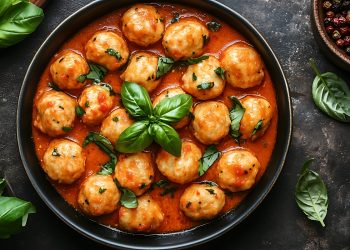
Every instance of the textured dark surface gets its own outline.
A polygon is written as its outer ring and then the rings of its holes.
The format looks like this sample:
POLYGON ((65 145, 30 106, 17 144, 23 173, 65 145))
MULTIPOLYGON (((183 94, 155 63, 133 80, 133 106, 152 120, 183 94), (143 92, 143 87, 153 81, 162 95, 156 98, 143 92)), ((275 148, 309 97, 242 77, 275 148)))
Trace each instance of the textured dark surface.
MULTIPOLYGON (((225 1, 219 1, 236 10, 253 23, 266 38, 279 58, 290 84, 294 115, 293 136, 291 147, 282 173, 270 194, 252 215, 235 229, 198 249, 318 249, 350 249, 350 126, 333 120, 322 113, 314 106, 311 96, 311 84, 314 76, 308 64, 309 57, 315 58, 322 71, 333 71, 350 83, 350 74, 337 69, 329 63, 319 51, 313 38, 309 19, 310 1, 265 0, 225 1), (316 160, 312 167, 322 176, 328 188, 329 196, 329 210, 325 222, 327 227, 323 228, 317 223, 307 220, 294 203, 294 189, 298 173, 304 161, 313 156, 316 160)), ((53 214, 37 195, 26 175, 19 157, 16 140, 15 125, 16 110, 19 91, 27 68, 36 51, 47 36, 63 19, 90 1, 86 0, 51 0, 45 9, 46 18, 37 31, 20 44, 0 51, 0 122, 0 176, 5 175, 17 196, 33 202, 37 208, 37 214, 30 216, 28 225, 23 232, 7 240, 0 242, 1 249, 66 249, 103 249, 103 247, 83 237, 68 227, 53 214)))

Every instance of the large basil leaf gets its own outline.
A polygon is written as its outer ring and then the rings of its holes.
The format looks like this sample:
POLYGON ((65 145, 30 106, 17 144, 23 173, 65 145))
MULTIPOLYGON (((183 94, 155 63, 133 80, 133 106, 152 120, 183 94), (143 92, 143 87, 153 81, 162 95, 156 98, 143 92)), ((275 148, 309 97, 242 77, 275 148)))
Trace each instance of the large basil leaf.
POLYGON ((317 107, 318 107, 324 112, 328 115, 335 119, 339 121, 346 122, 350 122, 350 91, 348 86, 346 82, 334 73, 329 72, 321 74, 313 60, 311 60, 311 65, 316 74, 315 78, 312 85, 312 91, 313 99, 317 107))
POLYGON ((165 150, 171 154, 177 157, 181 157, 181 151, 182 143, 180 138, 175 129, 165 123, 159 122, 160 123, 155 123, 151 124, 150 128, 150 132, 156 142, 165 150))
POLYGON ((192 105, 192 98, 190 95, 184 94, 180 94, 169 98, 165 98, 157 104, 154 110, 154 114, 160 121, 168 123, 172 123, 176 122, 180 120, 187 115, 188 115, 190 109, 192 105))
POLYGON ((221 152, 217 150, 217 148, 213 145, 211 145, 207 147, 203 156, 200 160, 199 167, 199 175, 202 176, 203 176, 206 171, 210 168, 219 157, 221 153, 221 152))
POLYGON ((29 2, 24 1, 18 2, 12 1, 11 6, 8 0, 1 0, 0 15, 0 48, 8 47, 17 43, 24 39, 26 36, 35 31, 38 26, 42 21, 44 16, 43 10, 35 5, 29 2))
POLYGON ((124 82, 121 89, 121 95, 122 101, 124 106, 130 114, 132 116, 136 119, 144 119, 153 114, 153 109, 151 101, 147 91, 145 88, 135 83, 129 82, 124 82))
POLYGON ((239 132, 240 127, 240 123, 243 117, 245 110, 240 102, 236 97, 232 96, 228 97, 231 99, 234 104, 234 106, 232 110, 230 111, 231 129, 231 136, 236 139, 238 139, 240 136, 240 130, 239 132))
POLYGON ((153 141, 153 137, 149 134, 148 129, 150 124, 148 120, 143 120, 145 121, 140 121, 136 122, 125 130, 123 131, 118 140, 116 143, 116 150, 123 153, 133 153, 141 151, 150 145, 153 141))
POLYGON ((297 203, 299 207, 310 220, 319 221, 323 227, 325 226, 324 221, 327 213, 328 203, 328 198, 326 186, 320 176, 315 172, 309 169, 313 159, 309 159, 304 165, 301 171, 295 190, 295 198, 297 203))

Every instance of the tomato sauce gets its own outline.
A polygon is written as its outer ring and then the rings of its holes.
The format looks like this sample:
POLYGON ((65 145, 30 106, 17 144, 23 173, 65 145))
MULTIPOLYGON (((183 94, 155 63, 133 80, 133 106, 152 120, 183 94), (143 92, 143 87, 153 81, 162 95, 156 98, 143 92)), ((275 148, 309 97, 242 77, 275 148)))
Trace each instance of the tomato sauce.
MULTIPOLYGON (((277 131, 277 112, 275 91, 269 73, 264 65, 265 78, 260 86, 245 90, 233 89, 227 83, 223 94, 214 100, 223 101, 229 108, 233 106, 228 97, 232 95, 238 97, 249 95, 261 95, 270 102, 274 113, 270 126, 262 137, 253 142, 247 141, 239 146, 229 135, 216 146, 221 151, 242 147, 254 153, 261 164, 257 177, 257 182, 264 173, 270 159, 275 143, 277 131)), ((39 98, 43 92, 50 90, 48 83, 52 81, 49 71, 49 67, 59 56, 62 51, 69 49, 84 55, 84 46, 94 33, 101 30, 109 30, 121 35, 121 18, 127 7, 112 12, 91 23, 76 33, 72 38, 65 42, 58 52, 52 59, 42 74, 34 100, 33 117, 37 114, 35 107, 39 98)), ((164 213, 164 221, 156 232, 161 233, 178 231, 191 228, 201 223, 188 219, 179 209, 179 199, 187 185, 178 186, 172 198, 171 195, 160 196, 162 189, 156 188, 148 193, 159 203, 164 213)), ((108 161, 109 157, 94 144, 90 144, 84 149, 87 156, 85 174, 77 181, 69 186, 51 181, 53 185, 63 198, 71 205, 79 211, 77 200, 80 185, 85 178, 99 171, 101 165, 108 161)), ((219 58, 223 50, 233 43, 242 41, 249 43, 241 34, 224 22, 216 18, 223 26, 216 32, 210 32, 210 41, 205 47, 204 54, 211 54, 219 58)), ((195 9, 178 5, 156 4, 167 28, 175 13, 179 13, 181 18, 197 18, 204 24, 215 17, 195 9)), ((186 67, 174 69, 162 78, 162 82, 151 95, 152 100, 165 89, 181 85, 181 79, 186 67)), ((83 124, 80 120, 76 119, 73 130, 63 137, 74 141, 81 145, 89 131, 99 131, 99 127, 89 127, 83 124)), ((33 138, 38 159, 42 162, 43 156, 52 138, 42 133, 32 125, 33 138)), ((228 211, 240 204, 249 191, 235 193, 231 195, 226 195, 226 202, 222 214, 228 211)), ((128 45, 131 55, 138 51, 146 50, 164 56, 164 50, 160 40, 156 43, 146 48, 140 47, 128 41, 128 45)), ((112 86, 116 93, 120 93, 122 82, 120 78, 122 70, 108 73, 103 81, 112 86)), ((93 218, 98 222, 118 228, 118 210, 111 214, 93 218)), ((205 146, 195 139, 190 128, 186 127, 178 131, 181 137, 196 142, 204 152, 205 146)), ((214 180, 217 162, 197 181, 208 180, 214 180)), ((159 173, 154 162, 155 176, 155 181, 166 178, 159 173)), ((157 145, 152 145, 150 149, 154 160, 158 149, 157 145)), ((77 99, 82 90, 66 92, 77 99)), ((117 95, 116 108, 121 102, 117 95)), ((194 98, 194 104, 198 103, 194 98)))

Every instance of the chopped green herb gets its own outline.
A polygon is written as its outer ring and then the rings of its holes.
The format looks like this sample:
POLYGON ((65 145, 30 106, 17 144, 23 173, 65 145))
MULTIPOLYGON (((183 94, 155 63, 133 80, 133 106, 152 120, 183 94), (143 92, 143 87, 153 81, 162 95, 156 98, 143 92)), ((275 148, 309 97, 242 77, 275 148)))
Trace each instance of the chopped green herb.
POLYGON ((57 148, 54 148, 53 153, 52 151, 52 156, 58 157, 61 156, 58 152, 57 148))
POLYGON ((215 195, 215 191, 212 189, 206 189, 211 195, 215 195))
POLYGON ((216 20, 212 20, 212 21, 206 23, 206 25, 208 28, 210 30, 214 32, 216 32, 220 29, 222 25, 217 21, 216 20))
POLYGON ((225 70, 223 68, 219 67, 213 71, 215 72, 215 73, 224 80, 225 80, 225 70))
POLYGON ((256 134, 262 127, 263 123, 263 120, 259 120, 259 121, 254 128, 252 135, 252 136, 256 134))
POLYGON ((119 120, 119 118, 118 117, 114 117, 112 120, 115 122, 118 122, 119 120))
POLYGON ((86 112, 85 111, 82 107, 78 106, 77 106, 75 110, 76 110, 76 113, 78 117, 82 117, 86 112))
POLYGON ((151 190, 152 189, 154 189, 156 187, 162 188, 164 190, 159 194, 162 196, 166 196, 164 195, 170 194, 173 199, 174 195, 174 193, 177 189, 177 186, 170 184, 170 182, 166 180, 160 180, 157 182, 152 184, 151 190))
POLYGON ((72 129, 73 128, 69 127, 64 126, 63 128, 62 126, 62 130, 67 133, 71 131, 72 129))
POLYGON ((197 80, 197 77, 195 73, 193 72, 192 76, 192 80, 195 81, 197 80))
POLYGON ((118 61, 122 60, 122 58, 121 54, 117 51, 111 48, 109 48, 104 52, 106 53, 117 58, 118 61))
POLYGON ((202 83, 198 85, 197 84, 197 89, 201 90, 205 90, 210 89, 214 87, 214 82, 206 82, 202 83))
POLYGON ((180 14, 179 13, 175 13, 172 19, 171 18, 171 22, 172 24, 178 22, 180 17, 180 14))
POLYGON ((88 107, 86 108, 90 107, 90 105, 88 101, 85 102, 85 107, 88 107))
POLYGON ((105 192, 107 189, 105 188, 100 187, 99 190, 100 195, 101 194, 105 192))
POLYGON ((81 75, 79 76, 78 76, 76 80, 79 82, 81 82, 81 83, 85 81, 87 77, 86 75, 81 75))
POLYGON ((107 69, 100 65, 93 63, 89 62, 90 71, 86 76, 87 79, 91 79, 92 80, 96 83, 97 83, 101 82, 105 75, 106 75, 107 71, 107 69))
POLYGON ((159 22, 163 23, 164 22, 164 18, 157 18, 157 20, 156 18, 157 22, 159 22))
POLYGON ((186 65, 192 65, 197 64, 203 61, 204 60, 208 59, 210 57, 207 55, 202 56, 197 58, 193 58, 187 59, 186 61, 182 61, 180 62, 186 65))
POLYGON ((144 184, 143 182, 140 187, 140 189, 144 189, 146 186, 145 182, 144 184))
POLYGON ((64 106, 63 108, 60 104, 59 107, 59 108, 63 110, 64 110, 64 106))
POLYGON ((99 85, 108 90, 110 94, 110 96, 115 96, 116 94, 113 89, 109 84, 105 83, 99 83, 99 85))
POLYGON ((186 207, 187 208, 189 208, 191 206, 192 202, 187 202, 186 207))

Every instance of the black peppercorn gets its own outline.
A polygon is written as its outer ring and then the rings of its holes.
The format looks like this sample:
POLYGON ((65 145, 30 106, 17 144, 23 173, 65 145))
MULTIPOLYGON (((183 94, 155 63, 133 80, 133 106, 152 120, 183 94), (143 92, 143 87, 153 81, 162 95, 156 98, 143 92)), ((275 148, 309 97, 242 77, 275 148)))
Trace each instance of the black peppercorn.
POLYGON ((326 10, 330 10, 332 7, 332 3, 329 1, 324 1, 323 4, 323 8, 326 10))
POLYGON ((348 55, 350 56, 350 46, 346 48, 345 51, 347 54, 348 55))
POLYGON ((334 30, 334 32, 332 34, 332 38, 335 40, 337 40, 341 38, 341 35, 339 31, 338 30, 334 30))

